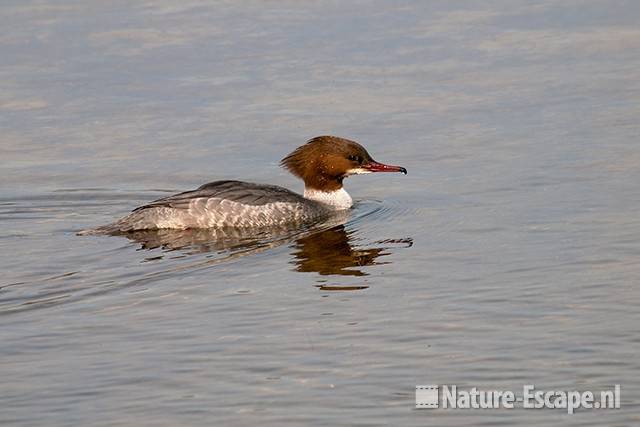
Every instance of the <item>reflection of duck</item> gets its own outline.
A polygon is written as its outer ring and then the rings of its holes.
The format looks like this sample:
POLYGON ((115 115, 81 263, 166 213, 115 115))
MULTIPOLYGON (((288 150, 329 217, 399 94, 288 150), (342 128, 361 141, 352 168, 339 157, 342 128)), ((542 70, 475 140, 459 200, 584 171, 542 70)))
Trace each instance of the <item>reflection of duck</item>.
POLYGON ((150 250, 160 248, 168 250, 184 250, 189 253, 199 253, 240 250, 270 246, 278 246, 292 239, 296 235, 305 231, 280 227, 274 228, 270 227, 257 230, 248 228, 193 229, 179 230, 172 229, 142 230, 121 234, 125 237, 141 244, 141 248, 150 250))
POLYGON ((376 247, 366 248, 357 248, 353 246, 344 224, 349 215, 337 216, 317 227, 311 228, 295 228, 279 227, 263 228, 259 230, 231 228, 218 229, 156 230, 144 230, 122 234, 129 239, 141 244, 141 248, 149 250, 160 248, 167 250, 180 250, 188 254, 225 251, 223 257, 214 261, 221 262, 225 259, 254 253, 293 242, 293 253, 295 270, 299 272, 314 272, 324 275, 363 276, 368 274, 357 268, 379 264, 376 258, 389 254, 390 244, 400 244, 408 247, 412 245, 412 239, 408 238, 375 242, 376 247))
MULTIPOLYGON (((350 242, 349 236, 343 224, 330 229, 295 239, 295 251, 291 254, 295 256, 296 271, 303 272, 316 272, 322 275, 340 275, 363 276, 368 274, 357 268, 351 270, 351 267, 361 267, 385 263, 375 262, 379 256, 387 255, 391 252, 384 252, 390 248, 381 246, 370 248, 354 248, 350 242)), ((412 245, 411 239, 404 239, 398 243, 412 245)))

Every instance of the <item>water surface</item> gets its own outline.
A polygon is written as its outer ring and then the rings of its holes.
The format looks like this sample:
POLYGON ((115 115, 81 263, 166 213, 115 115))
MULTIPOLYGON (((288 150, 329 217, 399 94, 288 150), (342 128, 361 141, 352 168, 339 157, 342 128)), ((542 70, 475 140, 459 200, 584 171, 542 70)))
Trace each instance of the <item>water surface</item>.
POLYGON ((319 2, 188 2, 4 2, 0 10, 0 265, 3 275, 0 281, 0 422, 11 426, 116 425, 543 425, 636 425, 640 419, 639 261, 640 257, 640 75, 640 8, 636 2, 319 2), (360 140, 377 160, 407 167, 409 174, 350 177, 345 184, 358 203, 345 221, 275 236, 219 236, 204 231, 144 233, 127 237, 75 236, 78 230, 106 223, 151 200, 219 179, 243 179, 301 189, 301 184, 278 167, 278 160, 309 138, 325 133, 360 140), (456 384, 462 388, 521 390, 524 383, 550 390, 599 390, 622 384, 622 410, 581 410, 571 417, 561 410, 434 411, 413 409, 416 384, 456 384))

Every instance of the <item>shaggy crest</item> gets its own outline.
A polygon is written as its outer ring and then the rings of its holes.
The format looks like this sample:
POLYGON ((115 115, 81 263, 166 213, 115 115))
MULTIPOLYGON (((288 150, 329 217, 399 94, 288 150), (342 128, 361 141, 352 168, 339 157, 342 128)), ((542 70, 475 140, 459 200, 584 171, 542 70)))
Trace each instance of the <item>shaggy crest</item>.
POLYGON ((360 166, 374 161, 364 147, 354 141, 334 136, 319 136, 309 140, 306 144, 299 147, 283 159, 280 164, 291 173, 305 181, 305 187, 325 191, 334 191, 342 188, 342 180, 353 171, 358 170, 360 166))

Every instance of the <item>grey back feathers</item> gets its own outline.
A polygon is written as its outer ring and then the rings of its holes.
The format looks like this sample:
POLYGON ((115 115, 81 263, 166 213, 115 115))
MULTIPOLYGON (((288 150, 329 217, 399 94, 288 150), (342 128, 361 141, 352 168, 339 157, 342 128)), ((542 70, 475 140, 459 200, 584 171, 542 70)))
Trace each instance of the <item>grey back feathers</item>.
POLYGON ((304 197, 282 187, 236 181, 216 181, 202 186, 195 190, 185 192, 160 199, 135 209, 128 215, 113 223, 91 230, 86 230, 81 234, 118 234, 136 230, 204 228, 237 227, 263 227, 306 222, 319 219, 332 213, 331 209, 319 202, 305 199, 304 197))
POLYGON ((134 209, 134 212, 145 209, 157 207, 168 207, 176 209, 188 209, 191 202, 195 199, 222 199, 247 205, 258 206, 276 202, 291 203, 306 203, 310 202, 300 195, 282 187, 231 180, 223 180, 205 184, 195 190, 184 192, 154 201, 146 205, 134 209))

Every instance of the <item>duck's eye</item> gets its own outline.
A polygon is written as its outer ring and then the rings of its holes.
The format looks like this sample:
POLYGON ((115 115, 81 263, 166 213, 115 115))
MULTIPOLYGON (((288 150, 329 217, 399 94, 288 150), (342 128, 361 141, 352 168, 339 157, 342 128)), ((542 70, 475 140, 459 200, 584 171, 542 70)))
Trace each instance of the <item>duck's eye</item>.
POLYGON ((363 158, 363 157, 356 155, 349 155, 348 158, 350 160, 359 163, 357 164, 362 164, 364 159, 363 158))

